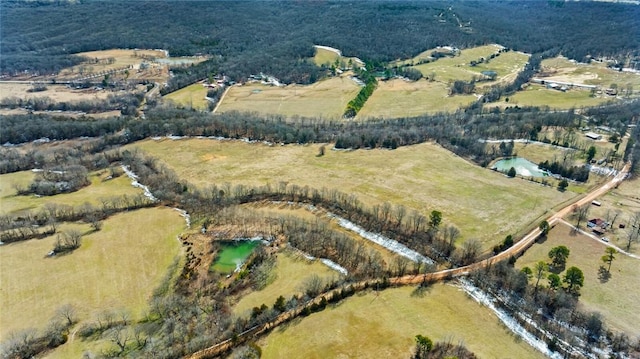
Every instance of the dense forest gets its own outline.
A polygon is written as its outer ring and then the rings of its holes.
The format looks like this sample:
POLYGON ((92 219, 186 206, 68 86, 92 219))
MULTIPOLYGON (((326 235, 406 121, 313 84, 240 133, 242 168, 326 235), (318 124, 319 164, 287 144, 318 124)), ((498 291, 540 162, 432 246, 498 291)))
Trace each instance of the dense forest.
POLYGON ((26 70, 41 73, 52 73, 81 60, 71 55, 78 52, 116 48, 165 48, 174 56, 201 54, 213 55, 213 59, 182 72, 191 79, 206 77, 208 73, 221 71, 236 80, 261 71, 272 74, 285 82, 309 83, 315 81, 321 73, 320 69, 304 60, 313 55, 313 44, 327 45, 342 49, 345 55, 356 56, 369 61, 386 61, 413 56, 426 49, 441 45, 465 47, 489 43, 499 43, 510 48, 531 53, 550 51, 583 61, 599 56, 615 57, 621 59, 640 55, 640 6, 594 2, 439 2, 435 1, 391 2, 287 2, 116 1, 107 3, 100 1, 57 2, 41 1, 3 1, 0 10, 0 28, 2 34, 0 73, 10 74, 26 70))

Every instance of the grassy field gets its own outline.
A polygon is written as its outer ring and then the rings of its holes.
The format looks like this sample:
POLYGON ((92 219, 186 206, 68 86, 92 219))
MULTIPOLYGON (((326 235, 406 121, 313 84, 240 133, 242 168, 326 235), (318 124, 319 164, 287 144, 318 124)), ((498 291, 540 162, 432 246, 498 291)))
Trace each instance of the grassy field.
POLYGON ((306 282, 304 281, 314 275, 329 281, 341 275, 318 261, 311 261, 306 259, 300 254, 296 252, 286 250, 279 252, 276 262, 275 272, 276 276, 275 280, 265 288, 259 291, 254 291, 245 296, 241 297, 233 309, 234 313, 238 315, 245 315, 254 307, 259 307, 264 304, 271 307, 277 298, 281 295, 288 299, 293 295, 302 292, 301 286, 306 282))
POLYGON ((393 79, 388 81, 382 81, 378 83, 378 87, 367 101, 362 109, 357 115, 357 119, 361 119, 369 117, 376 117, 391 118, 415 116, 429 113, 444 112, 452 112, 460 108, 468 105, 475 101, 476 97, 472 95, 467 95, 449 96, 449 89, 444 83, 421 80, 414 82, 409 82, 398 79, 393 79))
POLYGON ((284 87, 275 87, 259 84, 249 84, 241 86, 234 86, 229 89, 217 111, 222 112, 235 110, 256 112, 266 114, 278 114, 286 116, 293 116, 318 117, 335 119, 341 117, 349 101, 353 99, 360 90, 359 86, 346 76, 327 79, 307 86, 297 85, 291 85, 284 87))
POLYGON ((502 108, 517 105, 521 107, 528 106, 537 106, 542 107, 546 106, 553 109, 565 109, 597 106, 613 100, 611 97, 591 97, 590 91, 577 89, 564 92, 547 88, 539 85, 530 85, 524 91, 519 91, 513 95, 508 97, 508 103, 506 98, 502 98, 499 102, 495 102, 486 106, 491 107, 497 106, 502 108))
POLYGON ((542 77, 549 81, 555 81, 595 85, 599 86, 603 88, 607 88, 614 84, 618 85, 618 90, 625 90, 630 84, 636 96, 639 91, 640 81, 640 75, 632 73, 622 72, 607 68, 605 63, 593 62, 590 64, 577 63, 561 56, 555 58, 543 60, 541 65, 542 77))
MULTIPOLYGON (((576 266, 582 270, 585 276, 584 285, 581 290, 580 303, 585 309, 601 313, 609 327, 626 332, 632 337, 640 336, 640 328, 637 324, 640 320, 640 313, 637 309, 640 296, 638 289, 640 285, 640 260, 618 254, 611 267, 611 277, 609 281, 601 283, 598 277, 598 268, 603 264, 601 260, 606 247, 603 243, 581 234, 573 235, 571 227, 559 223, 549 234, 549 239, 541 244, 537 244, 527 251, 525 255, 516 262, 519 269, 525 266, 533 268, 535 263, 540 260, 549 261, 548 253, 551 248, 561 245, 567 246, 571 251, 566 267, 576 266)), ((563 276, 564 272, 558 275, 563 276)))
POLYGON ((501 174, 473 165, 436 145, 428 143, 403 147, 393 151, 383 149, 351 151, 327 151, 324 157, 316 157, 320 145, 271 146, 260 144, 248 144, 238 141, 220 141, 204 139, 158 141, 149 140, 132 144, 128 148, 137 147, 164 162, 177 173, 179 177, 199 186, 231 184, 262 185, 281 181, 313 188, 336 188, 343 192, 356 194, 360 200, 370 205, 386 201, 418 210, 427 215, 433 210, 443 211, 444 222, 454 224, 460 228, 464 238, 479 238, 487 249, 509 234, 532 222, 554 205, 570 198, 572 194, 564 193, 519 179, 510 179, 501 174))
POLYGON ((111 180, 103 180, 109 175, 108 171, 91 172, 89 178, 92 184, 75 192, 50 196, 38 197, 34 195, 18 196, 14 187, 15 184, 27 188, 32 181, 35 175, 32 171, 24 171, 13 173, 0 175, 0 214, 15 214, 26 211, 37 211, 44 208, 47 203, 52 203, 78 206, 87 203, 97 206, 101 204, 100 199, 123 195, 132 196, 142 193, 140 189, 136 188, 131 185, 131 179, 124 175, 111 180))
POLYGON ((27 92, 34 87, 30 84, 18 83, 0 83, 0 100, 16 97, 24 100, 29 99, 48 97, 53 102, 76 102, 83 101, 104 100, 110 95, 115 93, 113 92, 104 90, 84 89, 75 89, 69 88, 64 85, 56 85, 46 84, 46 91, 32 92, 27 92))
POLYGON ((484 63, 474 67, 469 66, 471 61, 476 61, 483 57, 488 59, 490 55, 498 52, 501 47, 494 45, 487 45, 463 50, 461 50, 459 56, 449 57, 444 57, 432 62, 414 66, 414 68, 422 72, 424 76, 430 76, 435 72, 435 80, 444 83, 460 80, 468 81, 475 77, 481 76, 481 72, 487 70, 497 71, 498 75, 498 81, 502 78, 515 74, 522 69, 523 65, 527 62, 528 56, 520 53, 512 52, 503 53, 499 56, 488 63, 484 63))
MULTIPOLYGON (((87 61, 81 64, 60 71, 58 78, 62 79, 66 79, 85 76, 115 69, 120 69, 131 66, 134 67, 129 72, 128 79, 146 79, 160 81, 165 81, 168 77, 167 65, 157 64, 143 57, 150 59, 155 58, 166 58, 165 52, 160 50, 148 50, 112 49, 105 50, 85 52, 76 54, 94 60, 92 61, 87 61), (144 62, 149 65, 147 69, 141 71, 140 64, 144 62), (114 60, 110 64, 108 59, 114 60), (97 64, 94 59, 98 60, 97 64)), ((114 75, 119 77, 123 76, 122 74, 114 75)))
POLYGON ((262 359, 289 357, 310 358, 409 358, 415 342, 414 337, 418 334, 426 335, 434 341, 450 341, 456 344, 461 342, 480 358, 544 358, 542 354, 515 337, 503 326, 491 311, 470 299, 460 290, 449 285, 435 284, 422 295, 412 295, 415 288, 409 287, 385 290, 377 294, 370 292, 347 299, 334 307, 329 307, 322 312, 295 321, 282 329, 277 329, 259 343, 262 348, 262 359))
POLYGON ((164 98, 178 104, 188 108, 192 108, 202 110, 206 110, 208 107, 208 102, 205 98, 207 94, 208 88, 199 83, 196 83, 186 87, 168 94, 164 96, 164 98))
MULTIPOLYGON (((32 327, 43 328, 59 306, 69 303, 77 307, 81 320, 86 320, 99 311, 126 308, 138 318, 146 307, 152 292, 160 283, 170 265, 179 253, 180 245, 175 236, 184 228, 184 220, 176 211, 166 208, 152 208, 118 214, 105 221, 101 231, 84 235, 82 246, 71 254, 50 258, 45 255, 53 248, 55 236, 39 240, 32 240, 0 246, 0 318, 0 340, 4 340, 11 331, 32 327)), ((78 227, 85 232, 89 231, 88 225, 78 227)))
POLYGON ((336 60, 340 60, 342 57, 337 53, 333 51, 327 49, 321 48, 316 48, 315 51, 316 51, 313 60, 314 63, 318 66, 326 65, 328 68, 332 64, 334 64, 336 60))

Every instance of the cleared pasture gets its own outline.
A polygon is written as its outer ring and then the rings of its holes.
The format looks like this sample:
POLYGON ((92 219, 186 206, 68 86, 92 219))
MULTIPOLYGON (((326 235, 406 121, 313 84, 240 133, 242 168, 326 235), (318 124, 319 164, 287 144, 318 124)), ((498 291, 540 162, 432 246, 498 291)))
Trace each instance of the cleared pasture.
POLYGON ((60 79, 66 79, 91 75, 117 69, 122 69, 130 66, 134 67, 129 72, 129 78, 146 78, 165 79, 169 76, 165 65, 154 64, 144 71, 140 71, 140 64, 144 62, 151 63, 152 58, 166 58, 166 53, 160 50, 130 49, 112 49, 105 50, 85 52, 74 54, 78 56, 86 57, 88 60, 78 65, 60 71, 59 76, 60 79))
POLYGON ((377 88, 358 114, 356 119, 363 119, 368 117, 385 118, 393 118, 415 116, 431 113, 442 112, 452 112, 470 104, 478 98, 472 95, 465 95, 449 96, 449 90, 447 86, 440 82, 432 82, 425 80, 421 80, 414 82, 409 82, 399 79, 393 79, 386 81, 380 81, 377 88))
POLYGON ((53 248, 55 236, 0 246, 0 317, 0 340, 4 340, 11 331, 32 327, 43 328, 59 306, 70 303, 78 309, 80 320, 87 320, 100 311, 124 308, 132 312, 132 318, 140 318, 153 291, 161 282, 171 264, 180 252, 180 244, 175 238, 184 228, 184 220, 177 211, 167 208, 152 208, 139 210, 115 215, 105 221, 101 232, 90 232, 89 225, 75 226, 87 234, 83 238, 82 246, 71 254, 54 257, 45 256, 53 248))
POLYGON ((308 145, 270 146, 262 144, 249 144, 239 141, 223 141, 204 139, 146 141, 127 146, 136 147, 164 162, 182 178, 198 186, 233 184, 256 185, 284 182, 314 188, 335 188, 346 193, 353 193, 363 202, 370 205, 388 202, 416 210, 427 215, 433 210, 443 211, 444 222, 460 227, 464 239, 476 238, 482 241, 486 250, 509 234, 519 230, 528 223, 538 222, 538 217, 555 205, 572 197, 570 193, 564 193, 519 179, 511 179, 501 174, 474 165, 434 144, 427 143, 390 150, 327 151, 323 157, 317 157, 321 144, 308 145))
POLYGON ((337 52, 333 51, 323 48, 315 47, 315 54, 313 58, 313 62, 318 66, 324 65, 328 67, 332 64, 334 64, 336 60, 340 61, 342 58, 337 52))
POLYGON ((616 84, 619 92, 621 91, 626 94, 627 85, 630 85, 632 90, 636 96, 639 92, 640 80, 640 74, 619 71, 608 68, 605 63, 599 63, 594 61, 590 64, 578 63, 563 57, 557 57, 543 60, 541 64, 541 77, 548 81, 556 81, 582 84, 595 85, 605 88, 609 88, 612 84, 616 84))
MULTIPOLYGON (((551 248, 561 245, 567 246, 571 251, 565 268, 576 266, 582 270, 585 278, 584 285, 580 291, 581 295, 579 301, 585 309, 601 313, 608 326, 619 331, 623 331, 634 337, 640 335, 640 328, 637 324, 640 320, 640 314, 636 308, 640 299, 640 293, 637 289, 640 285, 640 260, 623 255, 618 253, 611 267, 611 278, 606 282, 601 282, 598 277, 598 269, 603 263, 600 258, 604 255, 606 247, 604 243, 579 233, 575 234, 570 226, 560 223, 550 232, 547 240, 540 244, 536 244, 532 247, 517 261, 516 266, 521 269, 526 266, 533 268, 536 262, 543 260, 549 263, 548 253, 551 248)), ((564 272, 558 274, 563 277, 564 272)))
POLYGON ((47 97, 54 102, 75 102, 84 101, 105 100, 113 92, 104 90, 86 89, 75 89, 69 88, 65 85, 56 85, 46 84, 46 91, 31 92, 27 92, 34 87, 30 84, 18 83, 9 83, 5 82, 0 84, 0 101, 11 98, 19 98, 24 100, 29 99, 43 98, 47 97))
POLYGON ((524 90, 507 97, 503 97, 500 101, 487 105, 488 107, 492 107, 496 106, 501 108, 517 106, 523 107, 527 106, 548 107, 552 109, 565 109, 597 106, 616 100, 610 97, 591 97, 590 91, 576 89, 563 92, 557 90, 549 89, 543 86, 535 85, 530 85, 524 90))
POLYGON ((311 85, 291 85, 284 87, 275 87, 259 84, 248 84, 241 86, 232 86, 227 92, 217 111, 221 112, 234 111, 243 111, 256 112, 264 114, 277 114, 289 117, 293 116, 318 117, 334 119, 341 118, 348 102, 354 98, 360 90, 359 86, 346 76, 342 76, 320 81, 311 85))
POLYGON ((253 291, 247 295, 241 297, 233 309, 235 315, 247 315, 250 310, 254 307, 259 307, 263 304, 272 307, 277 298, 281 295, 288 299, 293 295, 303 292, 303 286, 306 280, 315 275, 327 281, 331 281, 340 276, 340 273, 331 269, 317 260, 313 261, 306 259, 299 253, 288 250, 278 252, 275 269, 275 280, 263 289, 258 291, 253 291))
POLYGON ((164 96, 164 98, 178 104, 188 108, 192 108, 202 110, 207 110, 209 102, 205 98, 209 89, 200 83, 196 83, 186 87, 168 94, 164 96))
POLYGON ((64 205, 79 206, 87 203, 96 206, 101 206, 101 199, 125 195, 130 196, 134 196, 142 193, 141 189, 131 186, 131 180, 125 174, 113 179, 106 179, 109 175, 108 171, 91 172, 89 175, 90 185, 75 192, 56 195, 54 196, 18 195, 15 186, 19 186, 23 188, 27 188, 33 180, 35 173, 28 171, 17 172, 13 173, 0 175, 0 214, 16 214, 28 211, 38 211, 44 208, 47 203, 52 203, 64 205))
POLYGON ((435 284, 423 293, 417 294, 414 287, 388 289, 377 293, 372 291, 349 298, 334 306, 330 306, 323 311, 295 321, 274 331, 258 343, 262 348, 262 358, 302 357, 307 358, 341 358, 345 357, 372 358, 409 358, 415 345, 414 337, 418 334, 428 336, 434 341, 450 341, 456 344, 460 342, 480 358, 544 358, 542 354, 514 336, 489 309, 468 298, 464 292, 450 285, 435 284))

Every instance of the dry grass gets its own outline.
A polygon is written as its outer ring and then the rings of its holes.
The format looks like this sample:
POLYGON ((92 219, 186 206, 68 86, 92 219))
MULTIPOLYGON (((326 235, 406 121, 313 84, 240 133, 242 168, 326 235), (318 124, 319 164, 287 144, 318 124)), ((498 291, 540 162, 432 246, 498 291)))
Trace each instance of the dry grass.
POLYGON ((234 313, 238 315, 248 315, 248 312, 254 307, 260 307, 263 303, 272 308, 272 306, 280 295, 284 296, 287 300, 293 295, 303 292, 302 286, 308 278, 314 275, 318 276, 324 280, 331 281, 341 275, 318 261, 311 261, 306 259, 300 254, 290 251, 281 251, 278 255, 274 269, 276 276, 275 280, 265 288, 259 291, 254 291, 242 297, 233 308, 234 313))
MULTIPOLYGON (((82 70, 84 75, 98 73, 115 69, 119 69, 130 66, 135 67, 130 72, 130 78, 137 78, 137 71, 142 62, 151 63, 142 56, 150 58, 166 58, 165 52, 158 50, 140 50, 118 49, 112 49, 106 50, 86 52, 76 54, 76 55, 86 57, 90 59, 95 59, 102 60, 98 63, 91 63, 88 61, 76 66, 62 70, 59 74, 60 78, 71 78, 79 76, 82 70), (115 61, 110 64, 103 61, 111 58, 115 61)), ((153 64, 154 70, 158 71, 167 66, 157 65, 153 64)), ((145 71, 145 75, 149 75, 151 71, 145 71)), ((161 77, 166 77, 166 72, 161 77)))
POLYGON ((313 60, 314 63, 318 66, 326 65, 328 68, 332 64, 334 64, 336 60, 340 60, 342 57, 335 52, 322 48, 316 48, 316 51, 313 60))
POLYGON ((229 89, 218 109, 219 112, 234 111, 248 111, 266 114, 278 114, 290 117, 295 116, 331 118, 330 119, 341 118, 348 102, 354 98, 361 88, 347 77, 343 76, 328 79, 307 86, 297 85, 291 85, 284 87, 275 87, 258 84, 249 84, 241 86, 234 86, 229 89))
MULTIPOLYGON (((574 235, 571 227, 559 223, 550 233, 549 238, 544 243, 534 245, 517 263, 517 267, 521 268, 525 266, 532 268, 536 262, 541 260, 549 261, 547 254, 551 248, 561 245, 567 246, 571 251, 566 267, 576 266, 582 270, 585 276, 584 285, 581 290, 580 303, 586 310, 601 312, 608 326, 617 330, 624 331, 633 337, 640 335, 640 328, 637 324, 640 320, 640 314, 637 309, 640 296, 638 289, 640 285, 640 260, 618 254, 611 267, 611 279, 603 284, 598 278, 598 269, 603 263, 601 259, 606 248, 603 243, 581 234, 574 235)), ((564 272, 559 275, 564 276, 564 272)))
MULTIPOLYGON (((0 246, 0 280, 2 284, 0 295, 0 338, 5 339, 10 332, 23 328, 34 327, 43 328, 59 306, 69 303, 77 307, 81 320, 87 320, 97 312, 122 308, 130 310, 135 318, 139 318, 146 307, 152 292, 160 283, 180 249, 176 236, 184 227, 184 220, 176 211, 166 208, 153 208, 118 214, 105 221, 102 231, 85 234, 82 246, 71 254, 49 258, 45 255, 53 248, 55 236, 39 240, 32 240, 0 246)), ((84 232, 90 229, 84 224, 81 228, 84 232)))
POLYGON ((136 147, 161 160, 177 172, 178 176, 199 186, 231 184, 260 185, 282 181, 312 188, 336 188, 343 192, 356 194, 366 204, 377 204, 385 201, 417 210, 427 215, 433 210, 442 211, 446 223, 454 224, 460 228, 465 239, 479 238, 487 249, 509 234, 517 231, 527 224, 539 221, 538 217, 555 205, 574 196, 518 179, 510 179, 501 174, 473 165, 436 145, 427 143, 390 150, 329 151, 322 157, 316 157, 320 145, 269 146, 261 144, 248 144, 238 141, 221 141, 201 139, 175 141, 167 140, 159 141, 147 140, 129 146, 136 147))
POLYGON ((357 118, 361 119, 369 117, 374 117, 393 118, 415 116, 431 113, 442 112, 452 112, 460 108, 468 105, 475 101, 476 97, 472 95, 449 96, 449 90, 447 86, 440 82, 432 82, 425 80, 410 82, 398 79, 391 80, 378 83, 378 87, 367 101, 362 109, 358 114, 357 118))
POLYGON ((99 199, 125 195, 130 196, 134 196, 143 192, 139 189, 131 186, 131 179, 124 175, 110 180, 104 180, 109 175, 107 171, 90 172, 89 178, 91 185, 71 193, 40 197, 33 195, 20 196, 16 194, 15 184, 25 188, 33 181, 35 174, 30 171, 25 171, 13 173, 0 175, 0 214, 17 214, 22 212, 31 211, 36 212, 44 208, 47 203, 51 203, 77 206, 88 203, 98 207, 101 203, 99 199))
POLYGON ((526 89, 508 97, 508 103, 504 97, 500 102, 496 102, 489 105, 489 107, 497 106, 502 108, 517 105, 521 107, 528 106, 548 107, 554 109, 565 109, 587 107, 591 107, 603 104, 610 101, 615 101, 610 97, 591 97, 590 91, 576 89, 563 92, 557 90, 549 89, 543 86, 535 85, 529 85, 526 89))
POLYGON ((631 85, 636 95, 638 94, 638 86, 640 86, 640 75, 632 73, 620 72, 606 67, 607 64, 594 62, 590 64, 577 63, 561 56, 556 58, 543 60, 541 66, 541 70, 544 74, 545 80, 595 85, 605 88, 609 87, 613 84, 617 84, 619 90, 626 90, 626 85, 631 85))
POLYGON ((306 358, 344 358, 348 357, 369 358, 409 358, 414 345, 414 338, 418 333, 427 336, 436 341, 450 341, 456 344, 461 342, 480 358, 544 358, 542 354, 515 337, 499 321, 491 311, 470 299, 458 289, 449 285, 436 284, 421 295, 412 295, 415 289, 411 287, 385 290, 377 294, 370 292, 347 299, 336 306, 294 322, 282 329, 277 329, 260 342, 264 359, 293 357, 306 358))
POLYGON ((28 99, 48 97, 54 102, 72 102, 102 100, 106 99, 113 92, 104 90, 84 89, 75 89, 69 88, 64 85, 56 85, 46 84, 47 90, 38 92, 26 92, 34 86, 21 83, 0 83, 0 100, 14 97, 22 99, 28 99))
POLYGON ((202 110, 207 110, 209 102, 205 98, 207 94, 208 88, 199 83, 196 83, 186 87, 168 94, 164 96, 164 98, 188 108, 192 108, 202 110))

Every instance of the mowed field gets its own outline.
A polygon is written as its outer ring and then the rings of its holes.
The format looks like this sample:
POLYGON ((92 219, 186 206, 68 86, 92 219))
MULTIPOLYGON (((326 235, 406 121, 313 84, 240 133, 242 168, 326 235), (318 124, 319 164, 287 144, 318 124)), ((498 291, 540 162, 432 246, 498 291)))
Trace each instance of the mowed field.
POLYGON ((608 68, 604 63, 593 62, 590 64, 578 63, 563 57, 558 57, 550 59, 542 60, 541 67, 545 80, 575 83, 581 84, 596 85, 606 89, 615 83, 618 87, 618 91, 626 90, 627 85, 631 85, 635 94, 640 92, 640 74, 623 72, 608 68))
MULTIPOLYGON (((483 57, 487 59, 493 54, 498 52, 501 47, 497 45, 488 45, 461 50, 459 56, 449 57, 444 57, 432 62, 414 66, 414 68, 420 71, 424 76, 429 77, 435 73, 435 80, 444 83, 452 82, 456 80, 470 81, 474 77, 481 77, 481 71, 491 70, 497 72, 497 82, 506 77, 510 78, 519 72, 528 60, 528 56, 524 54, 512 51, 504 53, 493 59, 488 63, 483 63, 473 67, 469 66, 471 61, 477 61, 483 57)), ((479 86, 485 84, 479 82, 479 86)), ((488 85, 494 82, 487 82, 488 85)), ((425 55, 421 54, 418 58, 425 55)))
POLYGON ((301 254, 292 250, 278 251, 275 269, 275 280, 263 289, 258 291, 253 291, 249 294, 240 298, 233 310, 236 315, 248 316, 253 307, 259 307, 263 304, 272 307, 277 298, 282 294, 288 301, 294 294, 303 293, 305 281, 315 275, 319 277, 326 282, 330 282, 338 278, 341 274, 318 261, 305 259, 301 254))
MULTIPOLYGON (((601 259, 605 252, 606 247, 604 243, 579 233, 575 235, 570 226, 560 223, 550 232, 547 240, 541 244, 536 244, 532 247, 517 261, 516 266, 520 268, 527 266, 533 269, 536 262, 541 260, 549 262, 548 253, 551 248, 561 245, 567 246, 571 251, 565 268, 576 266, 582 270, 585 278, 579 301, 586 310, 598 312, 602 314, 608 326, 616 330, 626 332, 632 337, 640 336, 640 313, 637 309, 640 301, 640 260, 618 253, 611 267, 611 278, 606 282, 602 283, 598 277, 598 269, 603 263, 601 259)), ((558 275, 563 276, 564 272, 558 275)))
POLYGON ((610 97, 591 97, 591 91, 575 89, 564 92, 547 88, 539 85, 530 85, 524 90, 507 97, 503 97, 500 101, 488 104, 488 107, 498 107, 503 108, 516 105, 521 107, 528 106, 548 107, 554 109, 565 109, 587 107, 591 107, 604 104, 608 102, 615 101, 615 99, 610 97))
POLYGON ((208 107, 208 102, 205 98, 209 89, 200 83, 196 83, 186 87, 168 94, 163 98, 188 108, 192 108, 202 110, 206 110, 208 107))
POLYGON ((452 112, 471 103, 477 99, 474 95, 465 95, 449 96, 449 89, 446 84, 439 82, 431 82, 425 79, 413 82, 409 82, 399 79, 393 79, 386 81, 380 81, 377 88, 358 114, 356 119, 374 118, 390 118, 407 117, 440 112, 452 112))
POLYGON ((54 257, 45 257, 54 246, 55 236, 0 246, 0 323, 0 340, 4 340, 10 332, 31 327, 44 328, 59 306, 69 303, 78 309, 80 320, 87 320, 100 311, 124 309, 130 310, 134 318, 139 318, 146 307, 153 291, 160 283, 174 259, 180 254, 180 244, 175 238, 184 228, 185 222, 178 212, 168 208, 154 208, 138 210, 115 215, 106 220, 100 232, 90 232, 88 224, 77 227, 85 233, 81 247, 71 254, 54 257))
POLYGON ((142 190, 132 186, 131 181, 126 175, 122 175, 114 179, 104 180, 109 175, 108 171, 91 172, 89 176, 90 185, 75 192, 52 196, 18 195, 14 186, 17 185, 27 189, 35 177, 35 173, 27 171, 13 173, 0 175, 0 214, 16 214, 28 211, 36 212, 43 209, 47 203, 52 203, 64 205, 79 206, 87 203, 99 207, 101 204, 101 199, 125 195, 130 196, 134 196, 142 193, 142 190))
POLYGON ((542 354, 512 334, 489 309, 475 302, 459 289, 449 285, 435 284, 421 294, 416 294, 414 287, 388 289, 377 293, 372 291, 346 299, 337 305, 328 307, 323 311, 295 321, 274 331, 258 343, 262 349, 262 358, 409 358, 415 345, 415 336, 419 334, 427 336, 434 341, 450 341, 455 344, 462 343, 480 358, 544 358, 542 354))
POLYGON ((6 83, 0 83, 0 101, 11 98, 30 99, 47 97, 54 102, 74 102, 85 101, 102 100, 106 99, 109 95, 115 93, 110 91, 89 89, 74 89, 66 87, 66 85, 56 85, 46 84, 47 90, 36 92, 28 92, 33 86, 29 84, 19 83, 6 83))
POLYGON ((387 202, 417 210, 427 215, 433 210, 442 211, 445 223, 454 224, 460 228, 465 239, 476 238, 482 241, 486 250, 507 235, 521 229, 529 223, 538 223, 538 217, 555 205, 572 197, 570 193, 564 193, 519 179, 510 179, 503 175, 472 164, 434 144, 427 143, 390 150, 327 151, 324 157, 317 157, 320 145, 269 146, 262 144, 249 144, 239 141, 221 141, 205 139, 147 141, 133 143, 128 148, 136 147, 164 162, 182 178, 202 188, 212 184, 221 185, 225 183, 251 185, 277 184, 282 181, 312 188, 335 188, 345 193, 355 194, 360 200, 369 205, 387 202))
POLYGON ((292 116, 319 117, 333 119, 341 118, 348 102, 354 98, 360 90, 359 86, 346 76, 342 76, 320 81, 311 85, 304 86, 300 85, 291 85, 284 87, 276 87, 259 84, 248 84, 241 86, 232 86, 227 92, 217 111, 221 112, 234 111, 244 111, 257 112, 263 114, 277 114, 290 117, 292 116))

